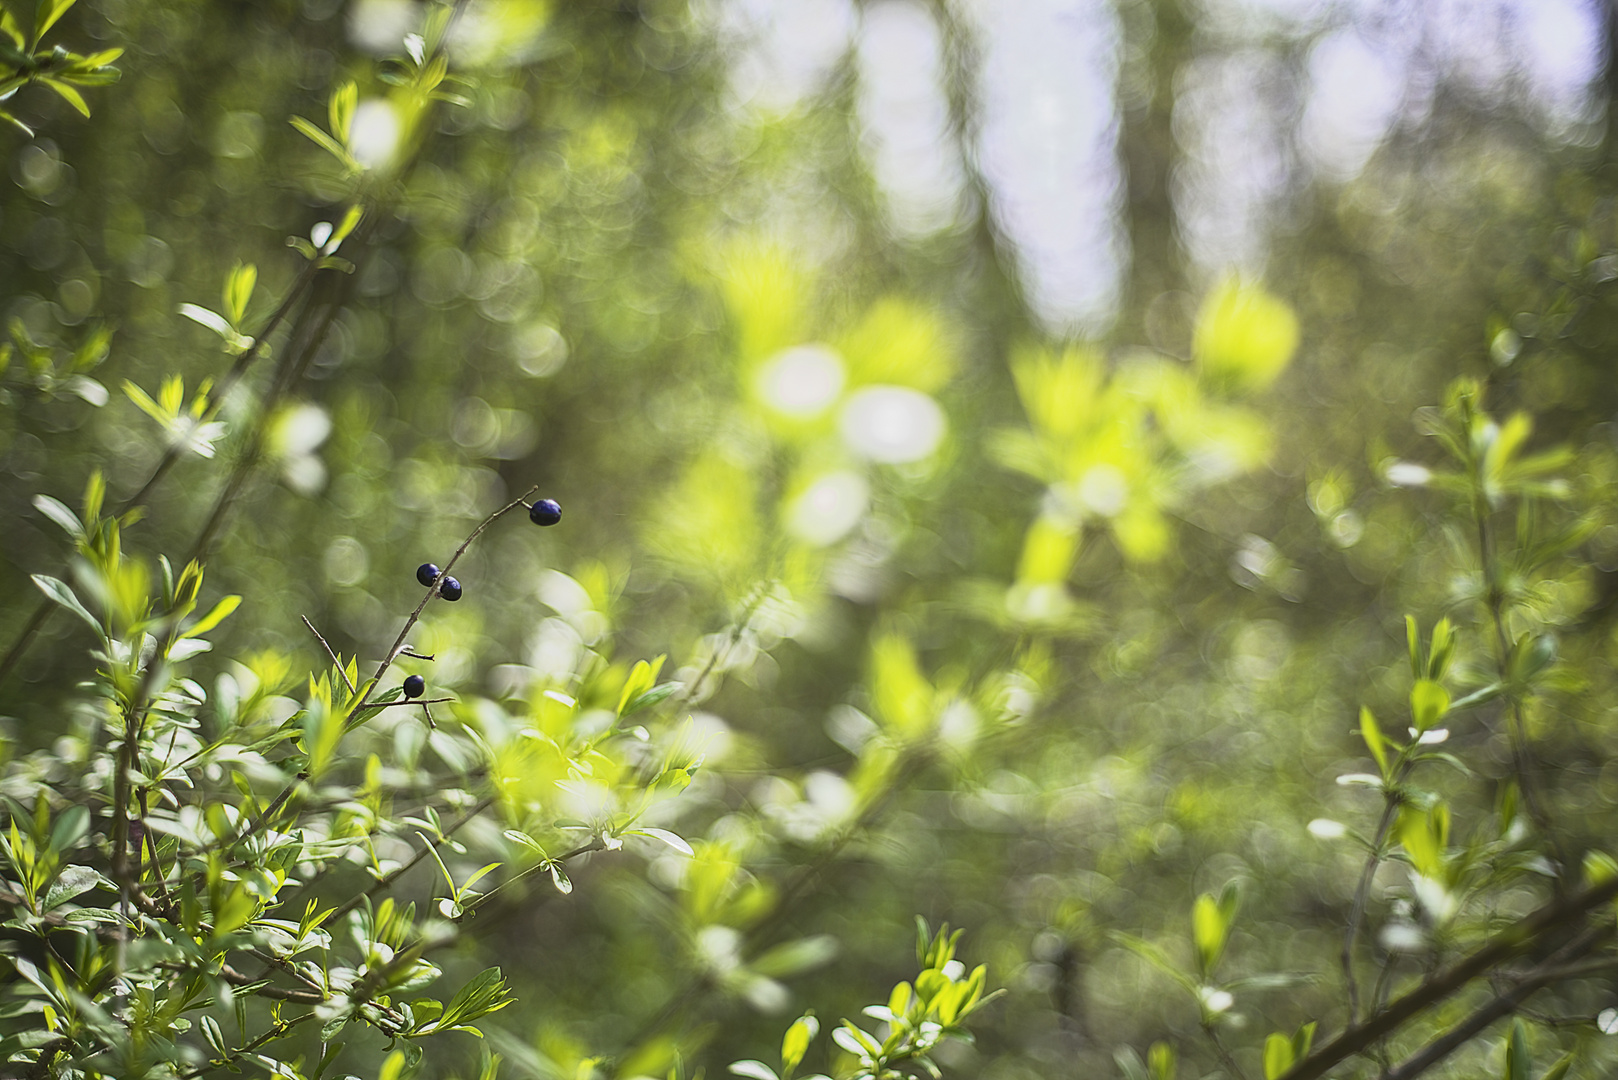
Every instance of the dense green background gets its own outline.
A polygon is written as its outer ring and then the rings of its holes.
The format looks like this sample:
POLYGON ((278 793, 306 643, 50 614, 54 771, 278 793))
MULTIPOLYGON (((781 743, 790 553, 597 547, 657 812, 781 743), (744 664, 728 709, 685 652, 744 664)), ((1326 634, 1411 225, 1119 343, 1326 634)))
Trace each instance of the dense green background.
MULTIPOLYGON (((1536 414, 1536 445, 1571 444, 1579 500, 1610 506, 1616 465, 1614 141, 1598 126, 1582 146, 1543 135, 1530 102, 1440 92, 1425 123, 1401 127, 1356 179, 1302 186, 1270 249, 1265 285, 1298 315, 1301 347, 1274 385, 1239 388, 1205 376, 1187 409, 1219 410, 1263 461, 1216 479, 1186 467, 1202 437, 1131 420, 1142 346, 1189 373, 1192 312, 1216 285, 1177 248, 1165 183, 1181 157, 1171 125, 1176 71, 1225 46, 1191 2, 1119 0, 1132 77, 1156 88, 1122 114, 1126 228, 1136 243, 1113 331, 1087 347, 1115 383, 1080 396, 1110 454, 1165 511, 1160 552, 1090 513, 1073 563, 1040 572, 1025 544, 1054 483, 1007 467, 1006 430, 1029 427, 1011 371, 1030 351, 1062 349, 1024 305, 1014 251, 984 210, 921 243, 896 238, 860 154, 855 65, 842 63, 819 94, 786 115, 736 108, 724 92, 735 46, 676 0, 501 5, 513 52, 467 70, 471 105, 444 108, 398 203, 379 217, 331 335, 290 397, 296 403, 209 566, 207 593, 245 596, 200 669, 266 649, 290 655, 298 672, 324 662, 301 614, 345 654, 377 659, 418 597, 413 567, 446 556, 485 513, 535 484, 565 508, 555 530, 504 521, 462 563, 467 600, 433 609, 414 645, 438 656, 428 682, 466 701, 458 716, 568 680, 582 648, 618 664, 668 653, 666 674, 690 680, 730 635, 723 685, 691 707, 713 739, 706 768, 660 820, 690 839, 725 840, 756 880, 798 891, 759 923, 731 913, 745 952, 829 934, 836 959, 773 984, 701 976, 703 949, 724 951, 679 889, 679 858, 637 846, 577 868, 570 897, 545 893, 473 928, 448 967, 503 966, 521 1000, 492 1023, 510 1075, 576 1075, 587 1055, 661 1074, 677 1044, 688 1068, 770 1055, 789 1015, 848 1016, 909 973, 912 915, 969 927, 963 953, 1010 991, 946 1065, 964 1076, 1111 1075, 1119 1046, 1175 1042, 1194 1077, 1214 1069, 1190 1002, 1108 933, 1154 938, 1183 960, 1193 897, 1239 879, 1245 903, 1227 963, 1237 972, 1315 970, 1313 986, 1244 996, 1240 1058, 1254 1071, 1263 1032, 1341 1016, 1335 956, 1360 860, 1304 831, 1321 815, 1370 828, 1377 806, 1332 779, 1367 766, 1353 723, 1361 703, 1395 717, 1407 688, 1402 617, 1477 619, 1454 589, 1468 557, 1446 534, 1462 528, 1438 496, 1384 483, 1390 460, 1439 461, 1410 420, 1460 374, 1488 380, 1490 409, 1536 414), (829 415, 799 422, 772 412, 753 390, 757 370, 783 347, 829 342, 859 384, 903 384, 935 396, 949 418, 945 443, 923 462, 891 467, 851 456, 829 415), (848 844, 828 849, 872 713, 871 644, 888 633, 910 640, 953 717, 848 844), (869 508, 828 546, 792 534, 793 498, 833 468, 868 484, 869 508), (1023 617, 1019 586, 1066 597, 1043 618, 1023 617), (1147 316, 1155 301, 1186 314, 1166 331, 1147 316)), ((377 94, 376 63, 348 44, 342 3, 83 0, 55 33, 76 48, 125 47, 120 84, 91 91, 89 121, 35 86, 10 103, 40 134, 0 133, 0 294, 17 333, 66 354, 96 325, 112 326, 104 407, 38 389, 13 358, 0 414, 0 622, 8 645, 38 601, 29 573, 62 574, 68 545, 30 501, 43 492, 74 505, 91 469, 104 469, 115 502, 140 485, 165 443, 120 387, 218 376, 230 360, 178 304, 212 305, 235 261, 257 263, 261 318, 300 267, 283 240, 331 217, 342 187, 290 116, 324 120, 327 94, 344 77, 377 94)), ((1618 527, 1606 526, 1561 567, 1540 610, 1585 687, 1541 699, 1531 721, 1550 803, 1578 849, 1611 834, 1615 776, 1610 685, 1618 527)), ((0 697, 12 756, 48 747, 70 726, 89 637, 67 618, 50 623, 0 697)), ((184 459, 126 539, 147 558, 189 550, 269 369, 228 407, 217 459, 184 459)), ((1452 747, 1475 772, 1444 781, 1462 833, 1487 813, 1511 760, 1496 716, 1456 722, 1452 747)), ((972 28, 935 3, 951 65, 954 121, 974 124, 972 28)), ((1564 1012, 1590 1019, 1613 991, 1593 980, 1568 993, 1564 1012)), ((1260 41, 1298 71, 1314 29, 1260 41)), ((355 1045, 347 1069, 371 1076, 379 1051, 355 1045)), ((1403 882, 1390 875, 1371 920, 1383 920, 1403 882)))

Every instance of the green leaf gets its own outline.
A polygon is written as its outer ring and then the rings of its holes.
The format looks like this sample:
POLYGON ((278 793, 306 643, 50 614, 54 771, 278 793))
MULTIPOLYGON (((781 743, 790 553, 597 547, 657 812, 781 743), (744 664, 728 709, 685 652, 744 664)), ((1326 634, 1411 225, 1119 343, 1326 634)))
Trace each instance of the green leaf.
POLYGON ((869 1058, 873 1060, 879 1057, 882 1052, 881 1044, 870 1035, 849 1021, 844 1019, 839 1027, 833 1031, 833 1039, 842 1047, 857 1056, 869 1058))
POLYGON ((634 835, 643 836, 659 840, 675 850, 687 856, 693 856, 694 852, 689 843, 675 833, 660 828, 643 827, 627 831, 626 835, 634 835))
POLYGON ((233 594, 224 597, 205 615, 184 630, 183 637, 194 638, 210 631, 238 608, 242 600, 242 596, 233 594))
POLYGON ((1227 941, 1234 909, 1234 902, 1226 905, 1223 894, 1218 901, 1211 893, 1204 893, 1197 898, 1193 906, 1192 919, 1193 940, 1198 956, 1199 968, 1205 977, 1211 975, 1222 957, 1227 941))
POLYGON ((793 1022, 789 1027, 783 1038, 781 1050, 782 1070, 789 1075, 802 1060, 810 1044, 819 1032, 819 1020, 811 1013, 807 1013, 793 1022))
MULTIPOLYGON (((656 676, 656 672, 651 664, 642 659, 634 665, 621 690, 616 710, 619 716, 623 716, 629 703, 654 685, 656 676)), ((660 668, 664 659, 659 657, 657 664, 660 668)))
POLYGON ((1526 1028, 1520 1019, 1514 1019, 1507 1040, 1503 1080, 1530 1080, 1530 1058, 1527 1042, 1526 1028))
POLYGON ((1385 740, 1374 716, 1367 707, 1362 706, 1360 713, 1360 732, 1367 747, 1377 764, 1384 780, 1391 779, 1388 762, 1385 740))
POLYGON ((1446 617, 1440 619, 1435 625, 1431 636, 1426 676, 1435 681, 1442 678, 1448 666, 1456 645, 1456 638, 1451 621, 1446 617))
POLYGON ((1149 1075, 1137 1052, 1132 1047, 1124 1046, 1114 1052, 1114 1060, 1126 1080, 1157 1080, 1157 1078, 1149 1075))
POLYGON ((35 46, 55 24, 74 4, 77 0, 39 0, 35 10, 34 27, 32 41, 35 46))
POLYGON ((485 876, 503 865, 503 862, 496 861, 488 864, 475 871, 459 889, 459 894, 465 896, 475 883, 485 876))
POLYGON ((211 310, 189 303, 183 303, 178 306, 178 312, 227 339, 233 336, 232 324, 223 316, 211 310))
POLYGON ((1569 1051, 1552 1064, 1541 1076, 1541 1080, 1563 1080, 1570 1069, 1575 1059, 1575 1052, 1569 1051))
POLYGON ((1263 1064, 1265 1080, 1277 1080, 1289 1070, 1294 1063, 1292 1040, 1277 1031, 1267 1036, 1264 1047, 1263 1064))
POLYGON ((256 284, 257 273, 255 264, 238 262, 227 279, 223 292, 223 299, 227 315, 232 325, 240 325, 245 316, 246 309, 256 284))
POLYGON ((76 614, 93 628, 100 637, 105 633, 101 624, 80 602, 69 587, 58 579, 46 575, 34 574, 31 580, 52 600, 76 614))
POLYGON ((330 129, 333 136, 346 145, 350 140, 350 130, 357 103, 358 93, 356 84, 351 80, 343 83, 334 90, 329 100, 328 108, 330 129))
POLYGON ((1415 616, 1407 614, 1405 620, 1407 647, 1412 678, 1418 680, 1424 677, 1419 629, 1415 616))
POLYGON ((353 231, 363 217, 363 208, 358 203, 348 207, 343 218, 338 224, 329 238, 324 249, 329 252, 335 252, 339 246, 353 231))
POLYGON ((47 912, 90 890, 103 885, 109 889, 116 889, 115 885, 92 868, 80 865, 66 866, 50 885, 39 910, 47 912))
POLYGON ((625 717, 658 704, 665 700, 683 688, 684 684, 679 682, 669 682, 652 688, 641 693, 621 707, 619 716, 625 717))
POLYGON ((1534 635, 1524 634, 1514 643, 1508 663, 1507 679, 1514 686, 1525 687, 1533 677, 1555 661, 1558 652, 1557 641, 1553 635, 1534 635))
POLYGON ((64 504, 48 495, 41 494, 34 497, 33 504, 41 513, 48 517, 77 541, 83 542, 86 536, 83 526, 76 515, 64 504))
POLYGON ((43 76, 37 80, 53 90, 83 116, 87 118, 91 115, 90 108, 81 94, 72 86, 58 78, 43 76))
POLYGON ((16 118, 13 114, 0 109, 0 120, 13 126, 26 136, 32 138, 35 134, 34 129, 16 118))
POLYGON ((19 49, 24 45, 25 39, 20 26, 15 17, 6 6, 0 3, 0 31, 19 49))
POLYGON ((1583 872, 1586 883, 1593 886, 1618 876, 1618 862, 1606 853, 1596 849, 1591 849, 1585 853, 1583 861, 1583 872))
POLYGON ((1173 979, 1194 996, 1198 989, 1196 981, 1180 970, 1156 944, 1137 937, 1119 932, 1113 932, 1110 937, 1173 979))
POLYGON ((829 935, 816 935, 784 943, 767 950, 748 966, 757 973, 774 978, 784 978, 824 965, 836 957, 839 950, 838 941, 829 935))
POLYGON ((1299 1027, 1292 1040, 1294 1059, 1300 1061, 1306 1058, 1309 1054, 1318 1025, 1317 1021, 1309 1021, 1299 1027))
POLYGON ((1150 1080, 1173 1080, 1177 1072, 1177 1063, 1175 1051, 1165 1042, 1159 1041, 1153 1043, 1149 1049, 1146 1063, 1150 1074, 1150 1080))
POLYGON ((1400 841, 1417 872, 1436 881, 1443 881, 1444 857, 1447 847, 1449 816, 1447 807, 1442 803, 1436 803, 1433 807, 1424 812, 1413 806, 1407 805, 1401 809, 1398 835, 1400 841))
POLYGON ((1416 681, 1410 692, 1410 703, 1413 725, 1419 734, 1432 728, 1447 715, 1450 705, 1450 694, 1439 684, 1429 679, 1421 678, 1416 681))
POLYGON ((311 122, 301 117, 294 116, 289 121, 294 128, 333 156, 350 171, 359 171, 358 164, 345 148, 311 122))
POLYGON ((503 836, 507 839, 536 851, 542 856, 546 855, 545 849, 534 838, 519 830, 509 829, 504 831, 503 836))
POLYGON ((1284 301, 1258 286, 1244 283, 1232 275, 1217 284, 1202 304, 1196 319, 1192 347, 1193 357, 1203 376, 1216 384, 1251 392, 1269 387, 1291 361, 1299 342, 1298 318, 1284 301))

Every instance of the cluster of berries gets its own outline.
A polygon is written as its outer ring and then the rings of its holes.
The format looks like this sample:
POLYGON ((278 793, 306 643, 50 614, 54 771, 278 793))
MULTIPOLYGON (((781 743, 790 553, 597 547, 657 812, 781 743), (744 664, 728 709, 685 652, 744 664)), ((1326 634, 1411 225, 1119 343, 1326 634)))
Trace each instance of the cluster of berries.
MULTIPOLYGON (((553 526, 561 520, 561 510, 558 503, 551 499, 539 499, 529 507, 529 518, 535 524, 541 526, 553 526)), ((457 601, 463 596, 463 587, 456 578, 444 575, 438 589, 438 595, 447 601, 457 601)), ((437 565, 429 562, 419 566, 416 572, 417 581, 424 587, 430 587, 439 582, 441 571, 437 565)), ((425 679, 419 675, 410 675, 404 681, 402 687, 405 699, 413 699, 421 696, 425 690, 425 679)))

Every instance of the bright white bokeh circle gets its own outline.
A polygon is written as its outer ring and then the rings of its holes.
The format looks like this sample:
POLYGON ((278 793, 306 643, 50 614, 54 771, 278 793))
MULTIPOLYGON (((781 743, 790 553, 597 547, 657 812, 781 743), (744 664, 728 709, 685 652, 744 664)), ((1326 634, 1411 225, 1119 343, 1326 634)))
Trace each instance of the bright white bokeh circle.
POLYGON ((840 430, 845 443, 853 452, 870 461, 885 464, 903 464, 918 461, 932 454, 943 440, 947 425, 944 411, 932 397, 914 389, 896 386, 870 386, 850 396, 841 413, 840 430))
POLYGON ((812 418, 828 409, 841 394, 845 380, 843 363, 837 353, 823 345, 808 344, 786 349, 764 363, 757 376, 757 390, 765 405, 785 415, 800 419, 812 418))
POLYGON ((819 546, 827 546, 840 540, 861 521, 869 505, 870 489, 865 477, 851 470, 837 470, 817 478, 793 502, 789 513, 788 526, 792 533, 801 539, 819 546))

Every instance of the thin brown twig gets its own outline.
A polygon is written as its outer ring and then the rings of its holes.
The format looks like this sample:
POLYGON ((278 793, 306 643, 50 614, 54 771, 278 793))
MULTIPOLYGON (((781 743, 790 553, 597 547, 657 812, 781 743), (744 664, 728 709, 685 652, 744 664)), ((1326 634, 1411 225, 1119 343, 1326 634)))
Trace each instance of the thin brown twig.
POLYGON ((231 1067, 243 1057, 269 1042, 286 1034, 294 1027, 314 1018, 316 1014, 312 1011, 284 1020, 279 1020, 266 1032, 254 1040, 221 1059, 214 1059, 181 1075, 183 1080, 193 1080, 217 1069, 231 1067))
MULTIPOLYGON (((1400 1065, 1384 1072, 1382 1080, 1410 1080, 1436 1065, 1451 1053, 1482 1032, 1496 1021, 1519 1010, 1524 1001, 1549 984, 1591 972, 1591 965, 1555 966, 1560 962, 1584 952, 1612 933, 1610 925, 1590 928, 1567 944, 1543 964, 1522 975, 1514 986, 1493 998, 1400 1065)), ((1595 970, 1611 969, 1614 962, 1611 958, 1599 962, 1595 970)))
POLYGON ((1217 1029, 1212 1023, 1203 1023, 1202 1028, 1214 1048, 1217 1057, 1236 1080, 1247 1080, 1246 1074, 1219 1036, 1217 1029))
POLYGON ((321 644, 334 666, 338 671, 350 695, 355 693, 356 689, 338 656, 324 637, 306 616, 300 615, 300 619, 321 644))
POLYGON ((1361 1053, 1432 1006, 1444 1000, 1501 963, 1526 950, 1547 933, 1566 927, 1570 921, 1618 896, 1618 876, 1549 903, 1493 936, 1486 944, 1460 960, 1432 974, 1419 985, 1360 1024, 1352 1026, 1296 1064, 1281 1080, 1316 1080, 1345 1059, 1361 1053))
POLYGON ((1401 800, 1392 790, 1384 790, 1385 806, 1372 842, 1372 849, 1366 860, 1356 891, 1350 916, 1345 932, 1340 958, 1349 999, 1349 1025, 1357 1023, 1359 1015, 1359 1001, 1358 986, 1353 967, 1353 952, 1368 903, 1369 890, 1377 869, 1381 863, 1381 852, 1401 800))
POLYGON ((369 705, 369 698, 400 653, 411 630, 415 627, 428 603, 439 595, 443 583, 449 576, 449 572, 475 540, 498 518, 519 506, 527 505, 524 500, 539 491, 538 485, 533 485, 521 496, 487 516, 460 545, 447 562, 414 610, 407 618, 403 627, 345 718, 345 725, 349 729, 356 725, 355 716, 369 705))

